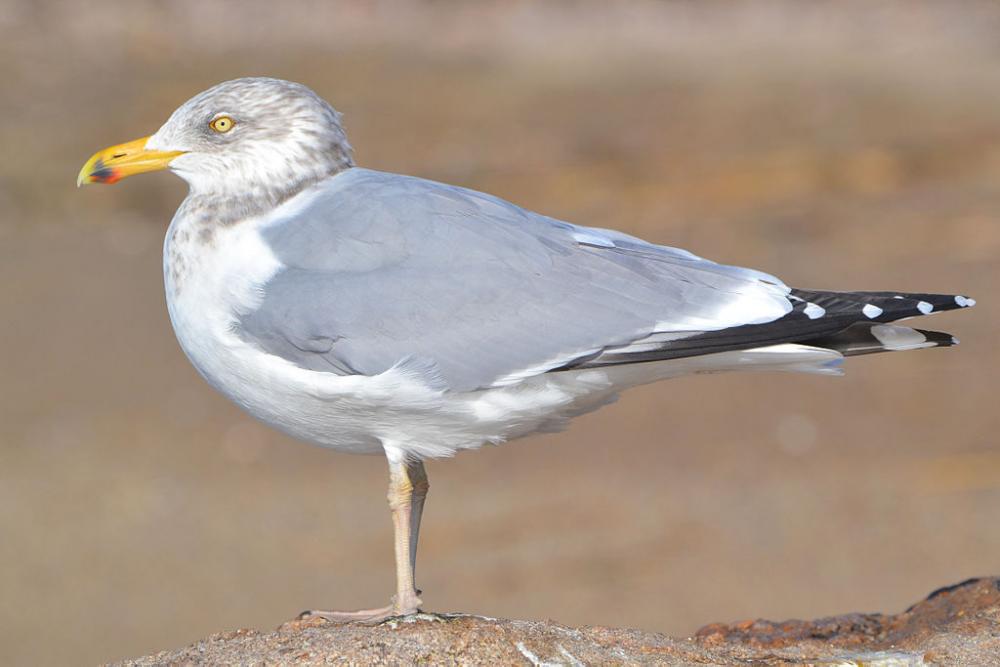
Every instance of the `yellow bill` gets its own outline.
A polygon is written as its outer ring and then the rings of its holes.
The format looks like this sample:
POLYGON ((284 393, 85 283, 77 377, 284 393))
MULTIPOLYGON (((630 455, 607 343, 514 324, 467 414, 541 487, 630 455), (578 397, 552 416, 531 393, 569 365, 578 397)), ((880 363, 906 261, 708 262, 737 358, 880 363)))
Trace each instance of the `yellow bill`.
POLYGON ((85 184, 94 183, 112 184, 128 176, 141 173, 165 169, 174 158, 180 155, 185 151, 168 151, 146 150, 145 147, 149 137, 145 137, 110 147, 96 153, 88 160, 79 173, 77 183, 78 187, 85 184))

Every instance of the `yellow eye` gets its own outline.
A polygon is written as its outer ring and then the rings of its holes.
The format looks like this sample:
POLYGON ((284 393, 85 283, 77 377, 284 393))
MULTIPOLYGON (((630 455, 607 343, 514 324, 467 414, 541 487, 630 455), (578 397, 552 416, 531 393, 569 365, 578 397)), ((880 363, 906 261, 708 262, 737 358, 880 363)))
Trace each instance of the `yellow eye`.
POLYGON ((235 125, 234 121, 229 116, 221 116, 216 118, 209 123, 211 129, 219 133, 225 133, 230 131, 235 125))

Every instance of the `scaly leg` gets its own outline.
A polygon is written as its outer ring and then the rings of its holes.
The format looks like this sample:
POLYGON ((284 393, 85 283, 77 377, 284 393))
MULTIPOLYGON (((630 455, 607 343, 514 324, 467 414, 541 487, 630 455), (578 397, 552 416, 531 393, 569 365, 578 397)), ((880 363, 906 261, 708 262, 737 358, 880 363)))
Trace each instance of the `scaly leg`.
MULTIPOLYGON (((412 507, 411 511, 409 552, 411 575, 415 578, 416 559, 422 513, 427 493, 429 489, 429 482, 422 460, 408 464, 408 472, 412 487, 412 507)), ((420 594, 419 588, 415 593, 420 594)))
POLYGON ((309 611, 301 613, 299 619, 318 617, 337 622, 352 622, 375 623, 392 617, 409 615, 417 612, 421 603, 414 585, 414 575, 419 528, 423 507, 429 485, 422 462, 407 462, 390 458, 389 464, 390 474, 388 500, 394 527, 394 543, 397 591, 390 605, 380 608, 348 612, 326 611, 309 611))

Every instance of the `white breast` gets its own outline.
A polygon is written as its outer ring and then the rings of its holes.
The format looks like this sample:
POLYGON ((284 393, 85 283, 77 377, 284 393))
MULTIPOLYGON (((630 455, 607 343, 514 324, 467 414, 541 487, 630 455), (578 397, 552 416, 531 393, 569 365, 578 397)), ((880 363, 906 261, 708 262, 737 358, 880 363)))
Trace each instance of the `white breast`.
MULTIPOLYGON (((322 374, 303 370, 276 356, 264 353, 240 338, 236 326, 238 315, 254 309, 261 298, 261 288, 282 266, 258 234, 259 220, 250 220, 205 234, 187 226, 196 224, 184 219, 176 219, 168 232, 165 247, 165 281, 168 309, 180 345, 194 366, 211 385, 254 416, 297 437, 329 445, 331 424, 317 418, 317 413, 329 412, 329 406, 315 396, 328 388, 322 374)), ((351 451, 382 451, 373 437, 361 437, 353 429, 341 428, 336 445, 351 451)))

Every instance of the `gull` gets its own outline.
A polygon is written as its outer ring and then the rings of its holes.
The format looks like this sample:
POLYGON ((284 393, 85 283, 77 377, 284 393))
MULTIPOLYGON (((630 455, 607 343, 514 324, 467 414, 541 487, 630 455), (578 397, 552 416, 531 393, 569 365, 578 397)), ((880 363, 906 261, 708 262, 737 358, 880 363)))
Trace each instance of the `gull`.
POLYGON ((352 612, 314 611, 302 614, 343 622, 370 622, 417 613, 422 603, 414 579, 419 528, 428 485, 423 461, 563 427, 570 419, 611 402, 626 388, 693 373, 759 370, 838 374, 844 356, 953 345, 953 336, 891 323, 900 319, 975 305, 967 296, 895 292, 839 292, 792 288, 768 273, 715 263, 678 248, 656 245, 618 231, 569 224, 471 189, 357 167, 338 112, 305 85, 271 78, 242 78, 218 84, 183 103, 153 135, 97 152, 82 168, 77 183, 113 183, 132 174, 169 169, 189 183, 189 191, 166 232, 163 266, 168 313, 181 348, 207 382, 255 418, 300 440, 347 453, 385 455, 389 470, 388 500, 394 527, 396 592, 387 607, 352 612))

